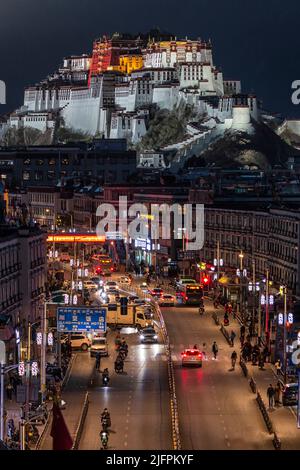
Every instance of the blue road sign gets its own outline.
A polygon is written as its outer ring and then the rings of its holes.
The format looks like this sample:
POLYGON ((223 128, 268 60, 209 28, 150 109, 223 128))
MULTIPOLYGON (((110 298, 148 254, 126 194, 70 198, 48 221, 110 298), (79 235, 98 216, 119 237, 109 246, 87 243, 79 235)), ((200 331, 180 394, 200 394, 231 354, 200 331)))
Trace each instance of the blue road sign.
POLYGON ((106 332, 106 309, 100 308, 70 307, 59 307, 57 310, 57 328, 59 332, 89 332, 93 330, 100 332, 106 332))

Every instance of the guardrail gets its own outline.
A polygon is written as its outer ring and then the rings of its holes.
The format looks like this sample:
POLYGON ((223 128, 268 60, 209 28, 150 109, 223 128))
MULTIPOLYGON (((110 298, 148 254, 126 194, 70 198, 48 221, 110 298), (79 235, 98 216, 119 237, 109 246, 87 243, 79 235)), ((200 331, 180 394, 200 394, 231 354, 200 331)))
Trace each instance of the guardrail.
POLYGON ((174 450, 181 450, 181 442, 179 426, 179 418, 177 402, 175 382, 174 373, 174 368, 172 358, 170 345, 169 338, 164 320, 159 307, 156 302, 152 301, 152 303, 155 307, 161 325, 167 358, 168 370, 168 378, 170 398, 171 417, 172 427, 172 432, 173 446, 174 450))
POLYGON ((240 359, 239 363, 241 367, 245 377, 248 377, 248 369, 246 364, 243 358, 240 355, 240 359))
POLYGON ((274 436, 272 441, 275 449, 277 450, 281 450, 281 441, 278 437, 276 432, 274 432, 274 436))
POLYGON ((83 406, 78 425, 76 431, 75 438, 73 442, 73 445, 71 450, 78 450, 79 445, 82 434, 83 428, 87 413, 89 404, 89 394, 90 393, 86 392, 85 398, 83 406))
POLYGON ((254 394, 257 393, 257 385, 252 376, 249 381, 249 385, 251 389, 254 394))
POLYGON ((68 365, 66 373, 62 381, 61 388, 62 389, 66 386, 70 376, 72 367, 76 357, 77 357, 77 354, 73 354, 71 358, 68 365))
POLYGON ((223 326, 222 324, 220 330, 229 344, 231 346, 232 346, 232 342, 229 335, 228 331, 224 328, 224 324, 223 326))
POLYGON ((212 315, 213 320, 214 320, 216 325, 219 325, 220 323, 218 316, 215 311, 212 315))
POLYGON ((263 400, 260 393, 258 391, 257 394, 256 400, 260 409, 261 412, 267 428, 270 434, 271 434, 274 432, 273 427, 273 425, 268 413, 267 409, 263 400))

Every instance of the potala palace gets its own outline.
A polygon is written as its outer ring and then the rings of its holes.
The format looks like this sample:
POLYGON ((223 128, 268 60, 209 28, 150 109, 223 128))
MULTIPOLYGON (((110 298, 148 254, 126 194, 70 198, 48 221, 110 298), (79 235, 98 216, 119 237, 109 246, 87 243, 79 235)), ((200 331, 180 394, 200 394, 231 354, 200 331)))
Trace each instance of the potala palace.
POLYGON ((111 37, 102 37, 94 42, 92 54, 64 58, 62 67, 38 84, 25 88, 23 106, 10 115, 7 122, 2 125, 2 133, 8 128, 32 127, 44 132, 54 132, 55 126, 60 125, 87 133, 93 136, 109 138, 125 138, 132 146, 139 143, 147 131, 151 111, 160 109, 175 110, 187 105, 193 109, 193 119, 186 127, 186 135, 182 142, 174 142, 175 149, 192 145, 201 146, 207 139, 207 135, 217 135, 228 129, 251 129, 251 121, 260 119, 256 96, 242 93, 241 81, 224 79, 223 73, 214 65, 211 43, 200 40, 169 38, 169 40, 158 40, 150 37, 146 39, 125 35, 115 34, 111 37))

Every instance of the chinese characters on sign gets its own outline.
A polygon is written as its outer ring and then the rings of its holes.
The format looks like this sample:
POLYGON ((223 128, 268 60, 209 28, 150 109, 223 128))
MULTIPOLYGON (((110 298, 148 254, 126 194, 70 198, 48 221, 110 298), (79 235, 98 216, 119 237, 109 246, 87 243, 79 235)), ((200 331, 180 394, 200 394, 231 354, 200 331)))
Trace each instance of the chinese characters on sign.
POLYGON ((78 331, 80 332, 84 331, 88 332, 93 330, 102 332, 106 332, 106 309, 95 308, 73 307, 62 307, 57 309, 57 325, 58 331, 63 332, 65 331, 70 332, 78 331))

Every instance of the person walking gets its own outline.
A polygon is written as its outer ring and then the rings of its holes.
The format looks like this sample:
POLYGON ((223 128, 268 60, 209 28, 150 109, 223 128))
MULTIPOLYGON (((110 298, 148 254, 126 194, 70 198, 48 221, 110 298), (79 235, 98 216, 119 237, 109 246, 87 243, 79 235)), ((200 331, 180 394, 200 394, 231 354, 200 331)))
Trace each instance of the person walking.
POLYGON ((13 387, 13 386, 10 381, 7 385, 6 387, 6 391, 7 399, 10 401, 12 401, 13 387))
POLYGON ((212 346, 212 351, 214 356, 213 360, 214 358, 216 361, 218 352, 218 347, 216 342, 215 340, 212 346))
POLYGON ((281 383, 278 381, 274 389, 275 391, 274 396, 275 402, 275 406, 280 406, 281 402, 281 398, 282 388, 281 383))
POLYGON ((278 360, 275 363, 275 367, 277 375, 278 376, 280 376, 281 370, 281 364, 280 359, 276 359, 278 360))
POLYGON ((236 351, 233 351, 231 355, 231 358, 232 370, 235 370, 235 366, 237 358, 237 354, 236 351))
POLYGON ((208 358, 206 352, 207 347, 205 341, 202 345, 202 355, 204 359, 204 360, 208 360, 208 358))
POLYGON ((101 357, 100 352, 97 352, 96 355, 96 364, 95 362, 96 371, 100 372, 101 357))
POLYGON ((231 345, 233 348, 234 344, 234 340, 236 336, 235 332, 232 330, 230 336, 231 345))
POLYGON ((274 400, 275 390, 271 383, 267 390, 267 394, 269 402, 269 408, 272 409, 274 408, 274 400))

